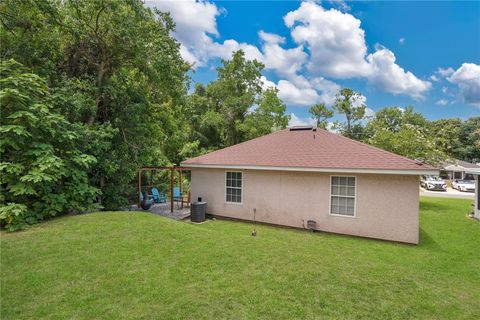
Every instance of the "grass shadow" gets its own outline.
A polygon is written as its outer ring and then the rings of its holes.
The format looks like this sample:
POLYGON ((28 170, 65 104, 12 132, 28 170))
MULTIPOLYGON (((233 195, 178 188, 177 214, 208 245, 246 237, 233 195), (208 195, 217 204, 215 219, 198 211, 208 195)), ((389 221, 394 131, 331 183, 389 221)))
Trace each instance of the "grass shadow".
POLYGON ((438 212, 445 211, 445 205, 441 203, 421 201, 420 204, 420 211, 422 212, 427 211, 438 212))
POLYGON ((429 235, 424 229, 420 227, 419 241, 419 245, 418 246, 422 248, 429 249, 436 251, 443 251, 442 247, 436 242, 434 238, 429 235))

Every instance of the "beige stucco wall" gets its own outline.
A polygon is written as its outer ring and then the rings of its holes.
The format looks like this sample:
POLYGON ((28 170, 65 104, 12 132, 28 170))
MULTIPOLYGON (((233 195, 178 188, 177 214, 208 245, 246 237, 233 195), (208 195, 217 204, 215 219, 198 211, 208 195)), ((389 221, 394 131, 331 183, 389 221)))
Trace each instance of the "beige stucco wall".
POLYGON ((256 221, 303 228, 303 221, 316 220, 317 230, 418 244, 419 236, 419 205, 418 176, 396 175, 350 174, 357 177, 356 217, 333 216, 329 214, 330 176, 336 174, 322 173, 251 170, 243 170, 243 204, 230 204, 225 202, 225 169, 207 169, 193 168, 192 172, 191 193, 193 202, 199 197, 208 203, 207 213, 216 215, 242 219, 253 220, 253 208, 256 208, 256 221))

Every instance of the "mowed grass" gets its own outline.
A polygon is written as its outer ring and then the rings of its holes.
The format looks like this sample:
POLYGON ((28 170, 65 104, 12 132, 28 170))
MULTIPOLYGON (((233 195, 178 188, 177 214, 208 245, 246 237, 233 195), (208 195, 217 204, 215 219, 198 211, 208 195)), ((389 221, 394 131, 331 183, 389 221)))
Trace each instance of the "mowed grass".
POLYGON ((134 319, 301 319, 326 318, 359 319, 472 319, 480 315, 480 223, 465 217, 472 201, 424 197, 421 201, 421 244, 417 246, 329 234, 258 225, 258 237, 251 237, 252 224, 217 220, 198 225, 175 221, 147 213, 133 212, 98 213, 55 219, 19 233, 1 235, 1 319, 134 319))

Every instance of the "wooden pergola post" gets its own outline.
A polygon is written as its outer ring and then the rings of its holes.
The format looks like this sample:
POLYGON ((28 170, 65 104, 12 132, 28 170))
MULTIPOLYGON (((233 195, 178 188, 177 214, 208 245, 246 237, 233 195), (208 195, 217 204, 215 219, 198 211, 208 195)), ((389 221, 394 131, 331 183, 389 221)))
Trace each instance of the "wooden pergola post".
POLYGON ((140 208, 141 206, 140 198, 141 188, 141 177, 142 171, 141 168, 138 172, 138 186, 137 203, 137 207, 140 208))
POLYGON ((180 178, 179 185, 181 200, 181 207, 183 210, 183 200, 182 185, 182 171, 180 168, 179 173, 180 178))
POLYGON ((180 169, 179 171, 180 179, 179 183, 180 193, 182 193, 182 170, 180 169))
MULTIPOLYGON (((179 171, 180 175, 180 183, 179 181, 180 192, 182 192, 183 186, 183 170, 190 170, 190 168, 186 167, 174 166, 170 167, 164 166, 147 166, 139 168, 138 173, 138 192, 141 193, 142 181, 142 171, 161 170, 170 170, 171 174, 170 189, 170 196, 171 212, 174 213, 174 184, 176 171, 179 171)), ((138 207, 141 207, 140 196, 138 193, 138 199, 137 203, 138 207)), ((183 207, 183 200, 182 202, 182 209, 183 207)), ((147 199, 148 201, 148 194, 147 199)))

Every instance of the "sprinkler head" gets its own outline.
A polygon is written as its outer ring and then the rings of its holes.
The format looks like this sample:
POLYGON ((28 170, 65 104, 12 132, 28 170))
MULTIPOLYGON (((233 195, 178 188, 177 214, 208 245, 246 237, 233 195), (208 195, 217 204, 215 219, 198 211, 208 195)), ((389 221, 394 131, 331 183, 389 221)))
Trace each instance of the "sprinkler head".
POLYGON ((254 238, 257 234, 256 230, 254 229, 252 232, 252 236, 254 236, 254 238))

